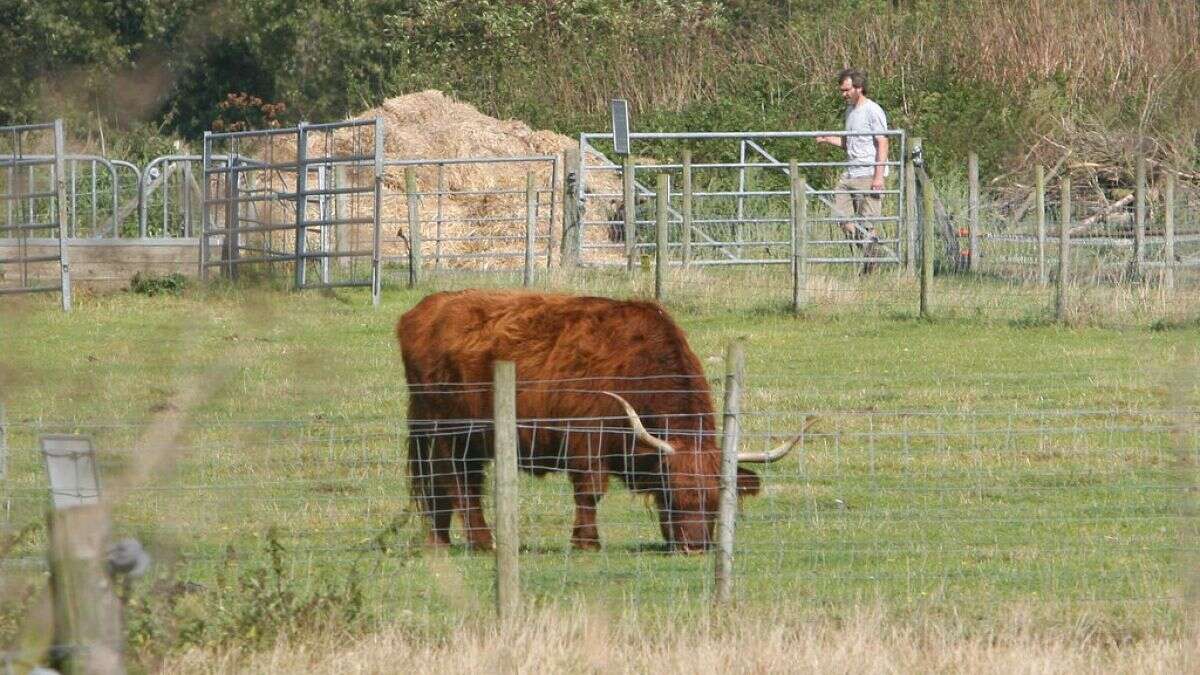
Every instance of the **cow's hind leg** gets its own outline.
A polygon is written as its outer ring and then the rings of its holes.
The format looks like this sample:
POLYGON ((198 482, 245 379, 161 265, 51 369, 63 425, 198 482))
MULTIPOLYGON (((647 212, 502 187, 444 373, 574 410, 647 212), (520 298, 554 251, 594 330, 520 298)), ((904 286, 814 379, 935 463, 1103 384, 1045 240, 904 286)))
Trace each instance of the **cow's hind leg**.
POLYGON ((464 487, 461 504, 464 529, 469 546, 475 550, 488 551, 494 548, 493 538, 490 529, 485 520, 482 509, 483 489, 485 475, 483 463, 479 462, 471 462, 464 474, 464 487))
POLYGON ((607 472, 590 468, 582 471, 571 470, 570 474, 574 489, 575 517, 571 540, 573 547, 579 550, 597 550, 601 548, 596 522, 596 513, 599 502, 607 490, 607 472))
POLYGON ((427 539, 427 545, 437 548, 444 548, 450 546, 450 531, 452 520, 458 501, 458 481, 454 475, 454 462, 444 459, 431 461, 432 493, 424 498, 425 513, 430 522, 430 529, 427 539))

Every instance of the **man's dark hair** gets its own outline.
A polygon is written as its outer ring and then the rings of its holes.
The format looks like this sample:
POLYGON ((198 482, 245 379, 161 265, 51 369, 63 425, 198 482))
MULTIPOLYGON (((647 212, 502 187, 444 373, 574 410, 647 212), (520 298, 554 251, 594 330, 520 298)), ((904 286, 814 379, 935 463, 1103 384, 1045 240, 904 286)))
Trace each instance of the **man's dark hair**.
POLYGON ((840 86, 845 79, 850 79, 853 87, 861 88, 864 95, 868 95, 868 84, 867 75, 863 72, 856 69, 848 68, 840 71, 837 76, 836 84, 840 86))

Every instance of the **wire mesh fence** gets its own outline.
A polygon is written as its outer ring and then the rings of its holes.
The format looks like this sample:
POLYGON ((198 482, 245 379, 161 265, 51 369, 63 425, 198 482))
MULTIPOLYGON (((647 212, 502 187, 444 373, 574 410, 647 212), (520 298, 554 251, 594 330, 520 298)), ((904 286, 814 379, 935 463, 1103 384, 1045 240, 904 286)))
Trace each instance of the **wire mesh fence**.
MULTIPOLYGON (((782 600, 824 608, 871 602, 985 614, 1013 603, 1166 622, 1176 621, 1197 547, 1194 496, 1200 441, 1195 410, 918 410, 803 409, 764 402, 803 399, 804 393, 786 385, 752 389, 741 418, 741 451, 762 451, 799 432, 810 415, 818 420, 791 455, 741 478, 733 586, 739 602, 765 605, 782 600)), ((116 533, 140 538, 157 562, 143 589, 164 603, 187 596, 202 608, 237 602, 244 580, 270 572, 300 596, 325 587, 358 594, 361 612, 375 620, 450 621, 466 612, 490 611, 494 573, 491 555, 470 552, 471 530, 493 522, 490 466, 461 459, 471 444, 488 442, 492 419, 406 420, 395 418, 287 421, 199 420, 179 426, 179 437, 164 447, 144 424, 9 421, 11 532, 27 531, 12 541, 3 563, 8 579, 41 579, 43 541, 35 526, 43 517, 47 497, 35 440, 46 433, 88 433, 100 450, 101 489, 112 505, 116 533), (435 508, 455 510, 448 549, 429 549, 429 522, 411 498, 406 446, 411 429, 443 439, 459 461, 444 461, 435 477, 456 493, 435 508), (478 480, 477 513, 463 519, 469 480, 478 480)), ((517 419, 522 473, 519 485, 520 570, 523 596, 538 603, 583 599, 603 604, 634 604, 663 614, 703 612, 714 593, 711 555, 671 555, 680 527, 711 528, 717 472, 713 464, 660 462, 637 444, 624 417, 517 419), (589 514, 589 495, 602 496, 589 514)), ((648 432, 666 439, 691 426, 684 419, 645 419, 648 432)), ((689 432, 694 446, 717 447, 715 437, 689 432)))

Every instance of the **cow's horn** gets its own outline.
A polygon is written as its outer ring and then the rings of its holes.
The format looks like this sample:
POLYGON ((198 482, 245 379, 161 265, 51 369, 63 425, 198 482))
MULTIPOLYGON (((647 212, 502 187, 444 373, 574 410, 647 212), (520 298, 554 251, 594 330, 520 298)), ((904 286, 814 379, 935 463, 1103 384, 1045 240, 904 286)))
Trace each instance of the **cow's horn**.
POLYGON ((794 438, 766 452, 751 452, 739 453, 737 462, 758 463, 768 463, 776 461, 786 456, 794 447, 800 443, 804 436, 816 422, 817 417, 810 417, 806 420, 801 433, 794 438))
POLYGON ((653 436, 646 430, 634 408, 622 397, 612 392, 604 391, 603 393, 615 399, 622 405, 629 420, 630 425, 638 438, 647 444, 657 449, 664 454, 674 454, 675 450, 669 443, 653 436))

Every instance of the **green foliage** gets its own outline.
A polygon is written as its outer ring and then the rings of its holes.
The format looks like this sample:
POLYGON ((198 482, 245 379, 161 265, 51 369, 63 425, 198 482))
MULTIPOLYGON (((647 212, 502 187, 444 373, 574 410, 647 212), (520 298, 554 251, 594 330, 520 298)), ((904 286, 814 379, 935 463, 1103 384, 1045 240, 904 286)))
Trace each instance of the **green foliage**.
POLYGON ((231 546, 225 553, 213 588, 178 578, 169 571, 144 584, 126 598, 126 632, 131 651, 147 658, 192 647, 234 643, 252 647, 266 646, 280 634, 325 626, 336 626, 343 630, 353 630, 363 615, 363 591, 357 571, 352 567, 340 580, 297 578, 291 569, 291 555, 282 542, 280 532, 272 526, 262 536, 262 550, 243 561, 231 546))
POLYGON ((163 294, 170 295, 179 295, 188 285, 188 279, 178 272, 165 275, 144 274, 140 271, 135 273, 130 283, 130 292, 151 296, 163 294))

